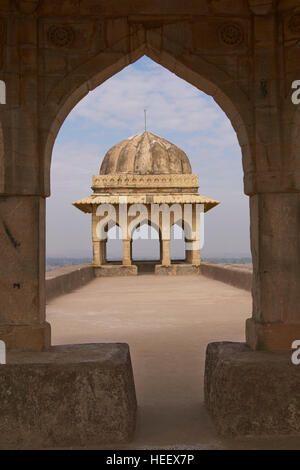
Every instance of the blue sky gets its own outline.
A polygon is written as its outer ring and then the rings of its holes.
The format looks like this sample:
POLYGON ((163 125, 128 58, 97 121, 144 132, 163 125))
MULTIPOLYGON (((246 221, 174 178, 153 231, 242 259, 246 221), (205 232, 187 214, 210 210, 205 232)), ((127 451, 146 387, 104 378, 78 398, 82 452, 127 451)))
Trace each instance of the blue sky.
POLYGON ((90 215, 84 214, 71 205, 73 201, 90 195, 92 175, 99 173, 100 165, 107 150, 120 141, 144 130, 144 108, 147 109, 147 126, 148 130, 172 142, 184 150, 190 159, 193 171, 199 175, 200 194, 222 201, 220 205, 205 215, 205 244, 201 254, 205 257, 249 256, 249 206, 248 197, 243 194, 243 178, 240 148, 234 131, 229 120, 213 99, 146 57, 144 57, 135 63, 127 67, 86 96, 72 111, 65 121, 57 137, 53 151, 51 173, 51 196, 47 201, 47 256, 58 257, 84 257, 91 256, 91 227, 90 215))

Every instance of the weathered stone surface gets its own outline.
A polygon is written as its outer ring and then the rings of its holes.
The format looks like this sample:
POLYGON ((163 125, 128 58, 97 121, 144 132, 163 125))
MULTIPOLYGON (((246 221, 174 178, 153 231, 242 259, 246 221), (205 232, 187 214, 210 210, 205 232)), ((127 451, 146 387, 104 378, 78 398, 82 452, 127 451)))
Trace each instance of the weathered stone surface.
POLYGON ((133 265, 104 265, 100 266, 95 266, 94 269, 95 277, 107 277, 128 276, 134 276, 138 274, 137 266, 133 265))
POLYGON ((44 283, 45 275, 45 238, 44 234, 45 224, 45 202, 44 198, 32 196, 15 196, 9 197, 1 196, 0 201, 0 323, 0 339, 6 342, 8 348, 14 348, 34 350, 39 351, 50 346, 50 325, 45 322, 45 287, 44 283))
POLYGON ((121 443, 131 439, 135 430, 136 410, 136 398, 129 349, 127 344, 85 344, 56 346, 44 353, 32 353, 8 352, 7 365, 0 365, 0 395, 1 409, 0 432, 0 444, 1 448, 12 447, 20 448, 35 447, 93 446, 105 443, 121 443))
POLYGON ((290 351, 252 351, 245 343, 236 343, 224 342, 208 344, 206 355, 205 376, 205 402, 219 433, 225 437, 235 436, 300 435, 300 367, 292 364, 290 351))
POLYGON ((14 325, 10 324, 6 325, 0 325, 0 339, 5 342, 7 350, 16 349, 23 351, 42 351, 48 348, 51 344, 51 327, 48 322, 44 322, 39 324, 23 325, 14 325))
POLYGON ((188 174, 192 173, 190 162, 187 156, 180 148, 164 139, 149 132, 145 132, 127 139, 117 144, 106 153, 101 166, 100 173, 102 175, 118 173, 141 174, 156 174, 160 175, 165 174, 188 174))
POLYGON ((257 322, 252 318, 248 318, 246 322, 246 340, 248 345, 255 350, 285 350, 289 349, 294 341, 300 339, 300 323, 291 323, 275 322, 271 323, 267 322, 261 323, 262 322, 257 322))
POLYGON ((299 229, 300 221, 300 193, 281 193, 279 194, 258 194, 250 198, 251 234, 251 248, 253 260, 253 285, 252 289, 253 301, 253 322, 247 322, 247 342, 251 347, 261 349, 289 349, 293 340, 298 338, 293 337, 300 329, 299 309, 300 301, 300 233, 299 229))
POLYGON ((253 317, 257 322, 266 323, 299 323, 300 289, 300 229, 300 193, 282 193, 280 194, 260 194, 250 198, 251 234, 251 245, 253 260, 253 296, 254 300, 253 311, 253 317))
POLYGON ((172 264, 168 266, 160 265, 156 265, 155 268, 155 274, 160 275, 190 275, 199 274, 199 266, 195 266, 188 264, 172 264))
POLYGON ((45 262, 44 257, 45 241, 44 237, 45 199, 38 197, 0 197, 0 255, 1 259, 0 268, 0 325, 13 324, 37 324, 45 320, 44 297, 44 290, 45 262))

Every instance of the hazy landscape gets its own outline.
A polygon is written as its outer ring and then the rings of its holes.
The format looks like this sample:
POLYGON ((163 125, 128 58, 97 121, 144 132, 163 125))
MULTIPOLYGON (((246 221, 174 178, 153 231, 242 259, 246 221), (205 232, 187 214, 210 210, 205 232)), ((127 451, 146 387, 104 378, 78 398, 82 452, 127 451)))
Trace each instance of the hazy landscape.
MULTIPOLYGON (((57 268, 82 264, 93 262, 91 258, 52 258, 50 257, 46 259, 46 270, 47 272, 57 268)), ((211 258, 202 258, 203 261, 206 261, 220 263, 243 265, 250 268, 252 267, 252 260, 250 257, 232 258, 228 258, 215 257, 211 258)))

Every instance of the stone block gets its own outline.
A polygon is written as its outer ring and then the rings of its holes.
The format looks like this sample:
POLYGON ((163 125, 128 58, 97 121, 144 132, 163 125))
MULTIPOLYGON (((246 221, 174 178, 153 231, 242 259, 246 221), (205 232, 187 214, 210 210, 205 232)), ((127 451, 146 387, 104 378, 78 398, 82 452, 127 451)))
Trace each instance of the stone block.
POLYGON ((168 266, 160 265, 156 265, 155 268, 155 274, 160 275, 192 275, 199 274, 200 267, 189 264, 172 264, 168 266))
POLYGON ((255 350, 285 350, 289 349, 294 341, 300 339, 300 323, 288 323, 286 324, 282 322, 272 323, 263 323, 257 322, 252 318, 248 318, 246 321, 246 340, 248 345, 255 350))
POLYGON ((0 400, 1 404, 0 443, 1 448, 35 448, 83 446, 98 446, 102 444, 127 442, 133 438, 136 420, 136 396, 128 344, 107 344, 64 345, 51 347, 47 352, 33 353, 8 352, 6 365, 0 365, 0 400))
POLYGON ((95 266, 94 269, 95 277, 107 277, 128 276, 134 276, 138 274, 138 271, 137 266, 133 265, 103 265, 101 266, 95 266))
POLYGON ((0 325, 0 340, 4 341, 8 350, 31 351, 42 351, 50 347, 51 343, 51 326, 47 321, 40 324, 24 325, 14 325, 10 324, 4 325, 0 325))
POLYGON ((208 344, 206 353, 205 376, 205 403, 213 419, 219 434, 227 437, 300 435, 300 367, 291 363, 291 351, 253 351, 244 343, 221 342, 208 344))

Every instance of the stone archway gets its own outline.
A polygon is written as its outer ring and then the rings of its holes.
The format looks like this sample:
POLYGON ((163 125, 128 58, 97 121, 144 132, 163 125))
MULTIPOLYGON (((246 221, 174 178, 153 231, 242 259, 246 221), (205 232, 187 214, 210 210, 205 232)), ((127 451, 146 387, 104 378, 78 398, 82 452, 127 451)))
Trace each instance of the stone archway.
MULTIPOLYGON (((227 115, 236 131, 242 151, 244 170, 245 174, 252 175, 254 166, 249 142, 251 138, 251 107, 248 97, 236 83, 232 82, 226 74, 217 67, 198 55, 186 52, 184 46, 172 41, 168 40, 163 49, 157 48, 157 42, 160 36, 155 30, 147 31, 147 42, 144 36, 133 34, 123 38, 122 42, 128 51, 121 53, 104 52, 85 62, 74 71, 69 73, 60 81, 51 86, 51 82, 47 83, 47 77, 45 77, 45 89, 49 90, 45 95, 39 111, 40 118, 38 121, 39 145, 41 160, 39 181, 41 194, 39 205, 32 209, 38 211, 36 217, 44 225, 44 198, 50 194, 50 171, 52 150, 57 134, 67 115, 80 100, 91 90, 98 86, 126 66, 146 54, 152 59, 207 94, 211 95, 227 115)), ((39 349, 49 345, 49 326, 45 322, 43 266, 40 262, 38 272, 38 285, 35 277, 33 284, 38 286, 40 304, 34 306, 33 317, 40 319, 34 321, 34 329, 38 337, 35 347, 39 349)), ((44 229, 41 224, 37 229, 40 237, 38 259, 43 258, 45 253, 44 242, 44 229)), ((26 347, 28 336, 24 342, 22 347, 26 347)), ((26 325, 26 332, 32 326, 26 325)), ((11 345, 17 340, 13 339, 11 345)), ((36 129, 32 128, 30 133, 36 129)))
MULTIPOLYGON (((68 113, 84 95, 110 77, 145 54, 214 98, 228 116, 238 136, 243 158, 245 193, 250 196, 252 249, 254 270, 253 299, 253 318, 247 322, 247 343, 253 349, 286 350, 282 363, 290 378, 288 391, 278 398, 268 416, 268 392, 263 400, 266 364, 255 351, 249 352, 246 346, 213 346, 208 353, 207 384, 207 400, 220 424, 225 410, 229 420, 228 429, 242 415, 242 423, 253 421, 262 423, 281 422, 296 407, 298 414, 300 401, 295 402, 293 390, 299 390, 293 370, 286 367, 290 362, 289 350, 293 340, 300 338, 300 279, 299 208, 300 176, 298 160, 298 139, 299 113, 289 99, 291 82, 300 78, 299 39, 300 38, 298 1, 251 0, 237 1, 217 0, 181 1, 101 2, 82 0, 78 9, 69 1, 35 0, 0 3, 0 72, 7 85, 6 103, 0 107, 4 144, 0 161, 1 221, 0 306, 0 335, 10 348, 41 350, 50 345, 50 329, 45 320, 45 199, 50 193, 50 169, 52 148, 58 131, 68 113), (252 396, 253 412, 245 411, 245 401, 239 409, 230 408, 230 398, 236 390, 238 407, 244 380, 230 381, 230 375, 216 369, 225 356, 227 367, 245 352, 250 364, 253 359, 261 375, 253 378, 257 397, 252 396), (261 420, 258 415, 257 403, 262 403, 261 420), (216 407, 220 405, 219 419, 216 407), (230 418, 229 409, 235 410, 230 418)), ((271 353, 267 353, 269 364, 275 364, 278 370, 276 388, 280 393, 283 373, 271 353)), ((299 431, 298 418, 293 417, 282 429, 299 431)), ((245 361, 241 366, 242 376, 246 376, 245 361)))
POLYGON ((65 119, 70 112, 83 97, 106 80, 120 71, 125 67, 145 55, 205 93, 212 96, 230 120, 237 136, 242 152, 244 172, 250 175, 255 170, 251 154, 250 142, 252 129, 251 122, 252 118, 250 113, 248 97, 242 90, 232 84, 224 83, 224 75, 213 65, 199 57, 191 55, 190 62, 185 63, 176 58, 176 44, 172 44, 171 51, 159 51, 150 43, 143 44, 135 50, 120 57, 115 57, 110 54, 103 54, 98 57, 99 64, 103 59, 104 67, 99 67, 95 59, 81 67, 79 71, 64 78, 62 82, 49 95, 41 113, 47 118, 42 117, 44 129, 49 129, 42 134, 41 151, 44 156, 44 174, 45 194, 50 195, 50 170, 52 150, 58 132, 65 119), (83 82, 81 77, 85 78, 83 82))

